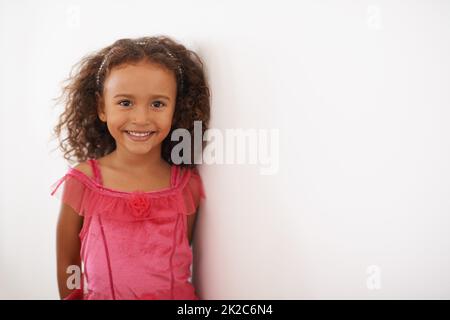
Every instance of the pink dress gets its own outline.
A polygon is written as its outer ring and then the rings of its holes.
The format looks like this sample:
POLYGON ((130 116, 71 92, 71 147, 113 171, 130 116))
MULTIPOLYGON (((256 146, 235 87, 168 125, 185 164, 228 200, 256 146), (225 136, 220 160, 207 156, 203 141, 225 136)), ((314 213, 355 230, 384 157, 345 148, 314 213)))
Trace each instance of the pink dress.
POLYGON ((151 192, 124 192, 103 187, 100 169, 95 159, 89 159, 94 175, 94 180, 77 169, 70 168, 64 176, 52 185, 51 195, 55 195, 85 218, 79 235, 81 246, 80 256, 84 267, 82 281, 82 287, 78 292, 74 291, 68 299, 104 299, 158 299, 195 300, 199 299, 190 280, 191 275, 192 253, 188 240, 187 229, 187 216, 196 212, 201 199, 205 197, 202 181, 197 169, 188 169, 175 165, 171 166, 171 187, 151 192), (62 191, 57 191, 61 184, 65 185, 62 191))

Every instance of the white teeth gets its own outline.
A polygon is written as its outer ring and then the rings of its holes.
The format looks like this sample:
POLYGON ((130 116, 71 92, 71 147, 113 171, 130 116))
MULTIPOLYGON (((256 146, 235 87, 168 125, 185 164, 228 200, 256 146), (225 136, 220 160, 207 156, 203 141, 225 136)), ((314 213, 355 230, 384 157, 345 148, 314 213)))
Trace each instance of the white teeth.
POLYGON ((134 136, 139 136, 141 137, 150 135, 153 132, 138 133, 139 132, 125 131, 128 133, 134 136))

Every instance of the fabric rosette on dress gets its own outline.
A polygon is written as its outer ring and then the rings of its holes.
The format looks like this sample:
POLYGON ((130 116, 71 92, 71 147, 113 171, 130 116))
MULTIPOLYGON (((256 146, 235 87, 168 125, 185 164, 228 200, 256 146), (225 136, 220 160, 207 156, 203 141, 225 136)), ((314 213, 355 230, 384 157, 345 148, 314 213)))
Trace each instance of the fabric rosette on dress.
POLYGON ((150 208, 150 202, 145 195, 145 193, 140 191, 136 191, 131 194, 130 199, 127 200, 127 202, 133 215, 137 217, 144 217, 149 216, 151 215, 150 208))

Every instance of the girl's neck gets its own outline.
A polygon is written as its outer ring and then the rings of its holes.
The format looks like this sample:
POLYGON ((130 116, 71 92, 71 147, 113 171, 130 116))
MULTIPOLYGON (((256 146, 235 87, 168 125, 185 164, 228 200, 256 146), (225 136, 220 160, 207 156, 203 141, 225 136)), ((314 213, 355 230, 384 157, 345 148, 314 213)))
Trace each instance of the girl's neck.
POLYGON ((161 169, 169 164, 162 158, 160 153, 154 152, 144 155, 130 155, 120 151, 116 149, 111 153, 105 157, 112 166, 121 170, 127 172, 131 174, 141 175, 147 173, 151 173, 161 169))

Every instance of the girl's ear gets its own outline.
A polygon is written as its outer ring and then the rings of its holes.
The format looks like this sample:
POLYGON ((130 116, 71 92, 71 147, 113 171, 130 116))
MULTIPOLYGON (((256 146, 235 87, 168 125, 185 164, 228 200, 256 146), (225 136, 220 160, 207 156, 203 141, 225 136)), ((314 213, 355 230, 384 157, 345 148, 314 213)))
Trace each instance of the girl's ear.
POLYGON ((98 116, 102 122, 106 122, 106 115, 104 111, 104 101, 102 97, 96 91, 97 108, 97 112, 98 116))

